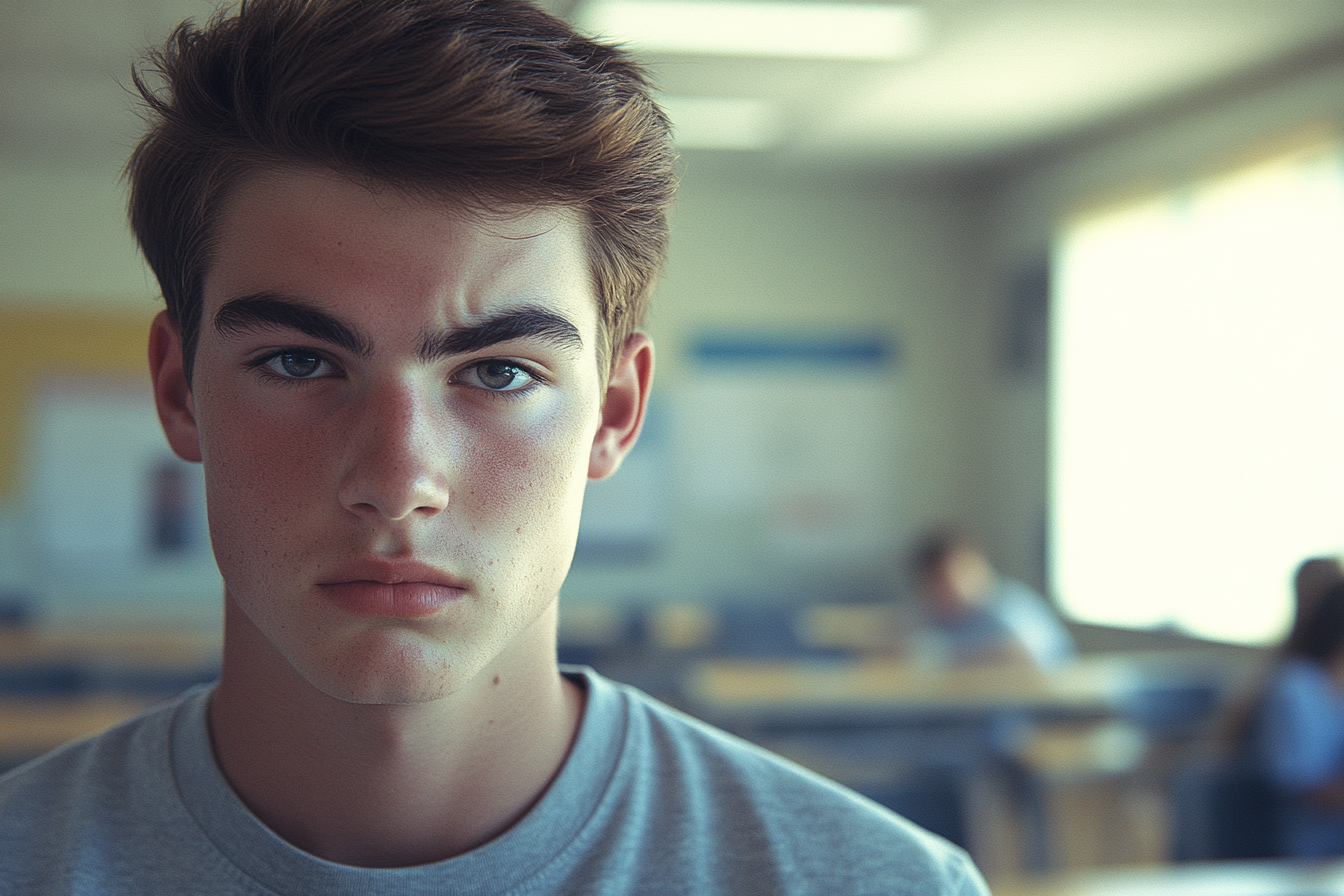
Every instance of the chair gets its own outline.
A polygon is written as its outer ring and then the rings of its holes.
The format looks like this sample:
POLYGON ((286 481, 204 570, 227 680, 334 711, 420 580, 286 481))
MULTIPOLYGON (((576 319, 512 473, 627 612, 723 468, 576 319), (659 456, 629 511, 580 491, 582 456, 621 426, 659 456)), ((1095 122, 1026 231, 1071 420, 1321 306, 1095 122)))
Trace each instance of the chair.
POLYGON ((857 788, 861 794, 889 808, 907 819, 963 848, 970 849, 964 776, 959 770, 947 768, 929 768, 911 774, 904 780, 884 786, 857 788))
POLYGON ((1279 802, 1277 793, 1264 770, 1249 760, 1205 760, 1187 766, 1176 773, 1171 791, 1172 809, 1172 858, 1176 861, 1279 858, 1283 855, 1279 834, 1279 802))

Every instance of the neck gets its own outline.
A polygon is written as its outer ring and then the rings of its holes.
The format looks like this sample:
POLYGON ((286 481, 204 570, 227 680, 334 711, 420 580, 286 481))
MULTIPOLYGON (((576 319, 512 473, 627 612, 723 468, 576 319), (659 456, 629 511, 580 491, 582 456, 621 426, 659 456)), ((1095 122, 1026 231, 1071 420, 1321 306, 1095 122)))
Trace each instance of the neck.
POLYGON ((288 842, 320 857, 345 864, 380 867, 422 864, 461 854, 501 834, 525 814, 557 774, 576 735, 584 698, 578 686, 561 678, 554 661, 555 605, 460 690, 436 700, 412 705, 372 705, 345 702, 323 693, 303 678, 230 600, 227 604, 223 672, 208 713, 214 749, 225 776, 252 812, 288 842))

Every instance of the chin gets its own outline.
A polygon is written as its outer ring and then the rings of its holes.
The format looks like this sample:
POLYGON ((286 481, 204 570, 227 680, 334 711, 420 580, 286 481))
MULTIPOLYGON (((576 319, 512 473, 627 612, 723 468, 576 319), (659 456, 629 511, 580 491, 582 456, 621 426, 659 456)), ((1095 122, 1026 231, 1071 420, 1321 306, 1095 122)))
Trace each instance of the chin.
POLYGON ((375 705, 411 705, 427 703, 447 697, 461 689, 471 677, 473 664, 451 656, 445 648, 434 649, 413 637, 389 638, 384 635, 368 643, 347 646, 347 650, 338 655, 325 657, 299 671, 311 685, 334 699, 349 703, 375 705))
POLYGON ((359 673, 338 672, 334 674, 306 676, 311 685, 331 698, 346 703, 366 705, 418 705, 436 701, 454 693, 458 688, 444 677, 434 677, 422 671, 407 670, 402 674, 383 672, 359 673))

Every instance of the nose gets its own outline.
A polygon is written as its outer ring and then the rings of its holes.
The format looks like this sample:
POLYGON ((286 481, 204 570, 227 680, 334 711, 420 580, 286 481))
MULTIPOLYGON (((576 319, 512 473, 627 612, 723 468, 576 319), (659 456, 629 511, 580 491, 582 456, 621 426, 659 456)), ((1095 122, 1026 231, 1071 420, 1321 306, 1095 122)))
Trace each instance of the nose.
POLYGON ((400 383, 386 388, 370 388, 355 404, 355 414, 349 417, 350 429, 346 461, 339 485, 339 498, 342 506, 359 517, 395 521, 436 514, 448 507, 449 498, 449 474, 444 439, 433 413, 432 403, 411 384, 400 383))

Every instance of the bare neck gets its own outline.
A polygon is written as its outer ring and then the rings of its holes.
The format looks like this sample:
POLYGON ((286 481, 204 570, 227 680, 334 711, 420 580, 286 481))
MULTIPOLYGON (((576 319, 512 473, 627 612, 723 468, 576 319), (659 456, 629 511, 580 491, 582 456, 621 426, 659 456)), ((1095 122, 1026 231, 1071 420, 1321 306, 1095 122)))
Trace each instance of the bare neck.
POLYGON ((368 705, 339 701, 309 684, 231 601, 227 603, 223 673, 208 712, 215 754, 227 779, 252 812, 288 842, 322 858, 351 865, 390 867, 421 864, 461 854, 499 835, 527 813, 557 774, 577 733, 584 697, 580 688, 560 676, 554 660, 555 614, 554 607, 463 688, 445 698, 414 705, 368 705))

